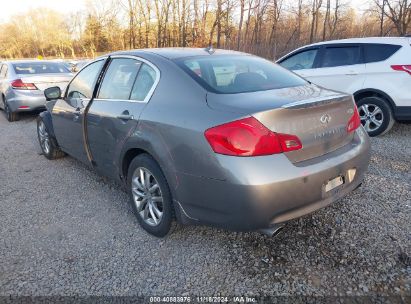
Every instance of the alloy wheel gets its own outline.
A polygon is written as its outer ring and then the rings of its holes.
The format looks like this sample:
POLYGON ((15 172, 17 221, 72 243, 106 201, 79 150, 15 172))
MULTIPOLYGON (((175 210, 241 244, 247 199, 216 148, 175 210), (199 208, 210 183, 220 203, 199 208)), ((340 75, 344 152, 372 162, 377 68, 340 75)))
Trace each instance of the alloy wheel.
POLYGON ((131 183, 132 190, 133 200, 136 206, 137 211, 141 218, 148 224, 152 226, 156 226, 160 224, 163 216, 163 198, 161 190, 159 185, 156 179, 151 172, 147 169, 143 167, 138 167, 135 171, 132 178, 132 185, 131 183))
POLYGON ((50 140, 49 135, 45 126, 44 122, 40 120, 39 124, 38 125, 38 131, 40 143, 42 149, 45 154, 48 154, 50 151, 50 140))
POLYGON ((383 123, 384 117, 384 115, 381 109, 381 108, 374 104, 362 104, 358 109, 360 117, 361 123, 364 127, 367 132, 370 132, 375 131, 380 128, 383 123))

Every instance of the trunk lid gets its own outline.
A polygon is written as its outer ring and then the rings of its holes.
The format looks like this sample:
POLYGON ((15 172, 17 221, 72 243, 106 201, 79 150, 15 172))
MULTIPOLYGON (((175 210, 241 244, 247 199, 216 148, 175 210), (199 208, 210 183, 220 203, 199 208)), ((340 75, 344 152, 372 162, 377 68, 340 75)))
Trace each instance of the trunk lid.
POLYGON ((302 141, 303 149, 286 153, 287 157, 294 163, 314 158, 331 152, 349 143, 353 139, 353 134, 347 132, 347 125, 354 112, 353 98, 349 95, 333 91, 326 90, 313 85, 308 85, 301 87, 297 87, 259 92, 239 94, 208 94, 207 101, 210 107, 217 110, 231 111, 247 115, 252 115, 273 132, 295 135, 302 141))
POLYGON ((21 78, 24 83, 34 83, 39 90, 43 91, 48 88, 51 87, 56 86, 60 87, 62 91, 64 90, 71 79, 72 79, 73 75, 69 73, 65 73, 61 74, 53 74, 21 75, 21 78))

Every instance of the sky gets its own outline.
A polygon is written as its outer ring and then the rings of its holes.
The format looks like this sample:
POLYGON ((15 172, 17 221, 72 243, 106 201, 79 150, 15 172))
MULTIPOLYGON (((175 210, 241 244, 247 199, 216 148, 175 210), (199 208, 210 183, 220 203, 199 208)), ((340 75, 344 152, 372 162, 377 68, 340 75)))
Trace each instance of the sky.
MULTIPOLYGON (((75 12, 86 8, 86 0, 0 0, 0 22, 4 22, 9 20, 10 16, 21 13, 24 13, 33 8, 45 7, 65 13, 75 12)), ((352 6, 360 10, 364 8, 368 0, 350 0, 352 6)))
POLYGON ((31 9, 41 7, 45 7, 62 12, 62 13, 66 12, 70 13, 71 12, 80 10, 85 8, 85 4, 86 0, 0 0, 0 22, 7 21, 10 16, 21 13, 24 13, 31 9))

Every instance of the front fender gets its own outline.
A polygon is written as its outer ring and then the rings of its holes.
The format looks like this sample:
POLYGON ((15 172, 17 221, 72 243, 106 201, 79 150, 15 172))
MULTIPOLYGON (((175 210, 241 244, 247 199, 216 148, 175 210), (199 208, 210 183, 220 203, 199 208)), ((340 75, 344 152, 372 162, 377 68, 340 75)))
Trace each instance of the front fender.
POLYGON ((52 116, 49 110, 48 110, 41 112, 39 115, 43 121, 46 126, 47 129, 50 136, 57 140, 55 136, 54 129, 52 121, 52 116))

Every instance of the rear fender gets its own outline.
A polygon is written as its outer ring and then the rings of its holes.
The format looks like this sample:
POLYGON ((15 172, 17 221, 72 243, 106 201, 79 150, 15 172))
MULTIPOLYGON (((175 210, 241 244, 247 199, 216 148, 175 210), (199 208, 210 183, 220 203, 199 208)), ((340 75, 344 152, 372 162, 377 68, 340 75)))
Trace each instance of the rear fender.
POLYGON ((188 223, 188 218, 185 217, 181 210, 181 206, 177 203, 178 201, 177 190, 179 186, 179 180, 175 169, 173 157, 167 144, 160 132, 155 128, 150 126, 150 124, 143 121, 140 121, 133 133, 127 140, 123 147, 118 164, 120 174, 120 178, 125 184, 127 181, 127 169, 124 165, 128 162, 128 166, 130 164, 132 159, 128 159, 128 152, 137 151, 137 154, 146 153, 150 155, 159 165, 162 171, 165 176, 170 189, 173 200, 174 209, 176 213, 177 220, 182 223, 188 223))
POLYGON ((120 154, 120 158, 118 164, 120 174, 120 178, 124 181, 126 181, 127 174, 127 170, 123 170, 124 167, 125 157, 128 151, 137 150, 150 154, 159 165, 163 172, 168 182, 174 198, 175 196, 175 190, 178 186, 178 180, 172 155, 168 146, 162 135, 157 128, 151 127, 150 124, 144 121, 140 121, 133 133, 126 141, 120 154))

